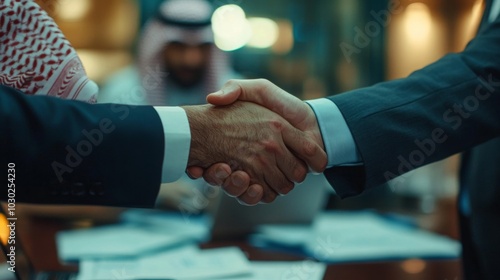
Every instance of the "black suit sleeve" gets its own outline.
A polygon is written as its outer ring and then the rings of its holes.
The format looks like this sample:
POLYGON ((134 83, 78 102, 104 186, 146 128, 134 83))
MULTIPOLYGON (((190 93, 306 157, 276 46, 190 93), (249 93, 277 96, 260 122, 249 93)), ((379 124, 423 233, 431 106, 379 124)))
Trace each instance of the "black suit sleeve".
MULTIPOLYGON (((410 170, 445 158, 456 153, 469 149, 490 139, 500 136, 500 21, 497 20, 479 34, 462 53, 448 55, 404 79, 387 82, 331 97, 343 114, 352 133, 364 165, 355 167, 336 167, 326 170, 325 175, 340 196, 344 197, 358 194, 368 188, 379 185, 410 170)), ((398 178, 404 181, 404 176, 398 178)))
POLYGON ((76 204, 130 207, 153 207, 160 186, 164 147, 163 128, 159 117, 154 108, 145 106, 132 106, 105 104, 101 105, 93 105, 43 96, 28 96, 8 87, 0 86, 0 167, 3 186, 0 195, 0 199, 7 201, 9 193, 8 168, 10 163, 15 164, 15 202, 54 204, 76 204))

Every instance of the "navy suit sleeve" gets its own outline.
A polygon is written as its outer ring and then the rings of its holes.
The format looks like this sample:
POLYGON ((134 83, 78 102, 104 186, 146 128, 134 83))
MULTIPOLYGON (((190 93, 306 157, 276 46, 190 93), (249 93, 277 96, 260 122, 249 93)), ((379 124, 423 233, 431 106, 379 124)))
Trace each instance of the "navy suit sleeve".
POLYGON ((75 204, 129 207, 153 207, 160 185, 164 146, 163 129, 158 115, 153 107, 104 104, 100 105, 92 105, 76 101, 70 101, 44 96, 28 96, 8 87, 0 86, 0 161, 4 185, 0 194, 0 199, 6 201, 13 191, 8 189, 7 176, 9 162, 15 165, 15 196, 16 202, 51 204, 75 204))
POLYGON ((325 171, 325 175, 340 196, 345 197, 359 194, 368 188, 373 187, 400 176, 412 169, 440 160, 457 153, 467 150, 488 140, 500 136, 500 21, 497 20, 471 41, 462 53, 450 54, 404 79, 387 82, 331 97, 342 113, 351 131, 364 165, 353 167, 334 167, 325 171))

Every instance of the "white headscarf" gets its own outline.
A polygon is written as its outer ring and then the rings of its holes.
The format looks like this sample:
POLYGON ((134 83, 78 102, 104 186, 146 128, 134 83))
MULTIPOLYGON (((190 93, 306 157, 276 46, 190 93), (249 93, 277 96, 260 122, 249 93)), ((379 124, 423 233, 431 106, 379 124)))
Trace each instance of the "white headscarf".
MULTIPOLYGON (((146 91, 148 101, 152 105, 166 105, 168 92, 165 91, 166 79, 161 79, 161 81, 153 80, 151 73, 156 73, 168 71, 163 63, 162 51, 164 50, 165 46, 174 41, 195 45, 206 43, 213 43, 213 33, 210 22, 213 11, 212 7, 207 1, 201 0, 171 0, 163 3, 160 7, 158 14, 147 23, 139 43, 138 63, 142 86, 146 91)), ((227 55, 212 44, 210 62, 205 77, 203 81, 205 93, 215 92, 220 86, 218 83, 219 78, 229 71, 228 60, 227 55)))
POLYGON ((55 23, 35 2, 28 0, 1 0, 0 5, 0 84, 15 88, 27 94, 38 95, 46 95, 69 99, 79 100, 91 103, 95 103, 97 99, 98 88, 96 84, 88 78, 76 52, 55 23))

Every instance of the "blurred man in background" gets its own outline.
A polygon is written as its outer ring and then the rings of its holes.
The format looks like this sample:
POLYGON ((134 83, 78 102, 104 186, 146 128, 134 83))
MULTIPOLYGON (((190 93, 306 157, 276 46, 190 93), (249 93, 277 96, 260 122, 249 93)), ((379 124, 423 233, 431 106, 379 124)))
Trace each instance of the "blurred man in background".
POLYGON ((201 104, 206 103, 205 98, 207 93, 217 90, 229 79, 233 78, 237 75, 230 69, 230 64, 226 55, 214 45, 214 37, 211 25, 211 18, 214 9, 206 0, 171 0, 163 3, 159 8, 158 13, 147 22, 140 37, 138 45, 137 64, 127 68, 112 76, 100 92, 99 103, 118 102, 128 104, 157 105, 167 105, 171 106, 201 104))
MULTIPOLYGON (((169 0, 161 4, 157 12, 146 24, 139 40, 137 64, 129 67, 112 76, 100 92, 98 103, 118 103, 134 105, 179 106, 204 104, 207 93, 218 90, 228 79, 238 77, 231 69, 228 57, 214 45, 214 37, 211 25, 211 19, 213 12, 213 6, 205 0, 169 0)), ((201 181, 193 182, 186 177, 174 183, 164 184, 161 189, 157 205, 196 213, 208 206, 209 198, 215 196, 206 183, 201 181)))

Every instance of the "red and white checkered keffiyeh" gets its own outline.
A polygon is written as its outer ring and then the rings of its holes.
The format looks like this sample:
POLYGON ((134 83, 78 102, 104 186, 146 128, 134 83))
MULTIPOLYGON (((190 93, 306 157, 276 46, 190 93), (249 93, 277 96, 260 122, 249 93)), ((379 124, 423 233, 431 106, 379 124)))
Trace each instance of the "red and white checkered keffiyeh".
POLYGON ((79 100, 91 103, 95 103, 97 99, 98 87, 93 81, 89 80, 78 56, 74 49, 64 36, 52 18, 35 3, 29 0, 0 0, 0 84, 15 88, 27 94, 36 95, 47 95, 67 99, 79 100))
MULTIPOLYGON (((165 92, 166 84, 167 80, 158 81, 148 84, 149 79, 148 76, 151 72, 168 71, 162 60, 162 52, 169 43, 176 41, 194 45, 205 43, 213 43, 214 37, 212 29, 210 24, 197 27, 187 27, 176 24, 165 22, 156 17, 149 20, 144 29, 140 42, 138 50, 138 64, 142 86, 146 91, 148 100, 151 105, 164 105, 168 104, 167 99, 168 92, 165 92)), ((197 22, 205 20, 210 21, 213 10, 212 6, 205 0, 170 0, 164 2, 160 7, 159 13, 164 17, 177 22, 183 22, 188 25, 193 22, 197 22)), ((230 72, 229 62, 227 54, 218 49, 215 45, 212 45, 210 60, 206 75, 203 81, 205 93, 210 93, 216 91, 222 86, 219 82, 220 78, 230 72)))

